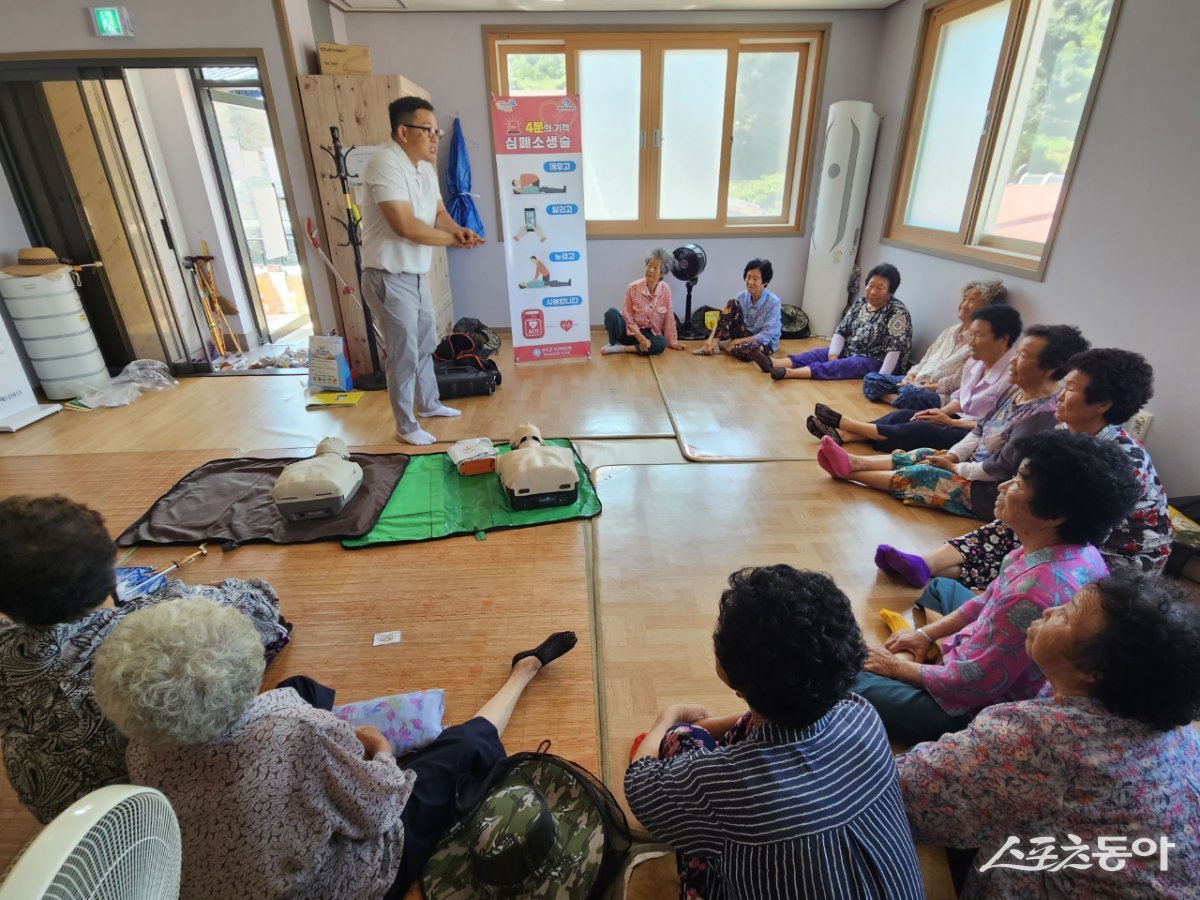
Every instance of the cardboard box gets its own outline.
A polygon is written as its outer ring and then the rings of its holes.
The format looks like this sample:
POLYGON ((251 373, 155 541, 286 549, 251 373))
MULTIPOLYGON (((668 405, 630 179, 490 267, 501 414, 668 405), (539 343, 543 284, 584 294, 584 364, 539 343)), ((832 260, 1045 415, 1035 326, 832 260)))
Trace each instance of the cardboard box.
POLYGON ((344 45, 335 43, 321 42, 317 44, 320 70, 320 74, 371 74, 372 70, 369 47, 360 45, 344 45))

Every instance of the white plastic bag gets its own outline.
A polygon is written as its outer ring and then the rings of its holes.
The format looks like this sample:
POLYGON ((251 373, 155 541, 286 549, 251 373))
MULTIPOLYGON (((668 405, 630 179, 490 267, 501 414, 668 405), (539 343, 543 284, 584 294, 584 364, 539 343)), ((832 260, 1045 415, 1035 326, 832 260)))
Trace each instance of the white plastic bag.
POLYGON ((161 391, 176 387, 178 383, 171 375, 166 364, 158 360, 143 359, 133 361, 105 387, 86 386, 82 387, 77 401, 88 408, 113 407, 128 405, 139 396, 142 391, 161 391))
POLYGON ((178 381, 171 376, 168 366, 161 361, 149 359, 140 359, 132 362, 114 379, 114 383, 120 383, 131 382, 144 391, 160 391, 169 389, 178 385, 178 381))
POLYGON ((76 402, 93 409, 103 407, 115 407, 128 405, 140 395, 141 389, 135 384, 130 382, 118 383, 115 379, 109 386, 103 387, 87 386, 83 387, 76 402))

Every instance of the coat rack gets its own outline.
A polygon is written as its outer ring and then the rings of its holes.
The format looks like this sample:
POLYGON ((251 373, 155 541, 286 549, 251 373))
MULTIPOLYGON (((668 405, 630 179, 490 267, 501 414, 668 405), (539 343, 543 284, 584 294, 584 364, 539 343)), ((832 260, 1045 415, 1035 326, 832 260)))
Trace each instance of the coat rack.
POLYGON ((372 372, 361 373, 355 378, 354 385, 358 390, 373 391, 386 389, 386 379, 380 363, 377 335, 371 311, 363 296, 362 281, 361 217, 353 201, 350 188, 351 175, 347 172, 346 161, 347 155, 354 150, 354 145, 347 150, 341 144, 339 128, 331 125, 332 148, 321 147, 333 160, 336 174, 326 177, 335 178, 339 181, 345 203, 345 220, 332 217, 345 229, 347 241, 340 246, 351 246, 354 259, 356 281, 358 288, 358 298, 362 309, 372 372))

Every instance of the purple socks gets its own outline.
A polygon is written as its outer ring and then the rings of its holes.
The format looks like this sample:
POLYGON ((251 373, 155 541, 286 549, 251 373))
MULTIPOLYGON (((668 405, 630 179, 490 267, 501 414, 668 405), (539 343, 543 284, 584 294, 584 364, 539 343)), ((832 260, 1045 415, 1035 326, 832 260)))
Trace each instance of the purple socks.
POLYGON ((911 586, 917 588, 923 587, 930 581, 931 573, 923 558, 917 555, 905 553, 889 545, 882 544, 877 547, 875 558, 875 563, 877 567, 884 571, 897 576, 911 586))

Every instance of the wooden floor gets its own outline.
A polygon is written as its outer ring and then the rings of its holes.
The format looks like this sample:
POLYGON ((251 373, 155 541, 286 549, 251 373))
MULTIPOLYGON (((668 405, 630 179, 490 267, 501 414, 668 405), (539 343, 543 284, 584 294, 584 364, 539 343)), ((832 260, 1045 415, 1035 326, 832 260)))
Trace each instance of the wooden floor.
MULTIPOLYGON (((505 381, 495 397, 461 401, 463 420, 436 423, 439 438, 487 435, 504 440, 519 422, 534 421, 547 437, 574 437, 605 507, 597 519, 419 544, 346 551, 336 543, 287 547, 252 545, 214 554, 186 571, 185 581, 214 581, 227 576, 263 577, 277 587, 296 630, 293 643, 268 671, 269 682, 302 671, 335 686, 344 702, 408 688, 445 687, 448 723, 467 718, 504 679, 512 652, 536 644, 549 630, 575 629, 580 645, 535 680, 504 737, 509 750, 529 749, 547 737, 555 750, 600 773, 618 795, 632 737, 648 727, 661 705, 700 701, 716 711, 734 710, 737 703, 712 670, 711 635, 717 598, 730 571, 745 565, 782 562, 829 571, 850 597, 870 642, 882 639, 878 608, 909 609, 915 592, 879 576, 871 561, 874 544, 887 539, 920 548, 962 531, 966 522, 926 510, 907 509, 881 494, 829 479, 814 463, 816 441, 803 430, 803 419, 818 398, 849 411, 869 409, 853 384, 772 383, 751 365, 675 352, 652 362, 632 356, 596 357, 589 363, 505 368, 505 381), (398 646, 371 647, 373 633, 396 628, 405 635, 398 646)), ((172 391, 143 397, 125 409, 59 414, 13 435, 0 435, 0 494, 61 492, 101 510, 115 536, 185 473, 208 459, 243 454, 303 453, 328 433, 368 450, 396 450, 386 397, 370 394, 357 409, 305 413, 299 377, 191 378, 172 391)), ((0 869, 39 828, 0 784, 0 869)), ((630 897, 671 897, 670 866, 660 862, 634 874, 630 897)), ((922 852, 930 897, 950 896, 939 853, 922 852)), ((179 548, 137 547, 127 564, 157 565, 180 554, 179 548)))
MULTIPOLYGON (((351 447, 395 443, 395 426, 386 392, 368 392, 356 407, 310 411, 305 409, 306 377, 291 374, 188 378, 169 391, 145 393, 127 407, 60 413, 15 434, 0 434, 0 456, 190 449, 240 448, 244 450, 312 447, 324 436, 340 437, 351 447)), ((506 442, 518 424, 532 420, 546 435, 571 438, 676 437, 655 383, 648 359, 631 356, 616 359, 598 354, 605 339, 595 336, 592 361, 514 365, 511 348, 506 345, 497 356, 503 379, 494 396, 462 398, 452 402, 464 414, 458 419, 435 419, 427 428, 443 442, 483 436, 506 442)))
MULTIPOLYGON (((744 363, 724 353, 715 357, 696 357, 689 353, 670 352, 651 358, 664 402, 670 413, 683 454, 692 461, 816 460, 817 441, 806 431, 805 422, 816 402, 823 402, 844 413, 869 420, 880 416, 883 411, 863 398, 859 381, 825 382, 791 379, 775 382, 752 363, 744 363)), ((782 352, 796 354, 825 343, 813 340, 783 342, 782 352)))

